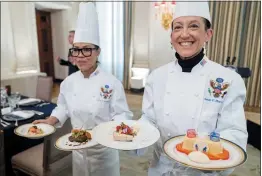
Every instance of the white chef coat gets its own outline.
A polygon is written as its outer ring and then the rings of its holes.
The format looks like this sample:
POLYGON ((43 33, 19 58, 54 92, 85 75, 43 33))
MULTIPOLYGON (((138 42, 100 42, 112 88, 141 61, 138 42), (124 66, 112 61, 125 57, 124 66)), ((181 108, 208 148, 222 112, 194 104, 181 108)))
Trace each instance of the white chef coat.
MULTIPOLYGON (((99 66, 91 75, 85 79, 81 71, 76 72, 67 77, 61 84, 60 89, 60 93, 58 99, 57 106, 50 115, 56 117, 59 121, 56 127, 62 126, 67 119, 70 118, 73 128, 78 128, 91 129, 100 123, 115 120, 131 119, 133 115, 129 110, 126 100, 123 87, 120 81, 116 79, 113 75, 103 72, 99 66)), ((93 146, 95 147, 82 150, 73 151, 73 176, 85 176, 86 171, 84 170, 88 167, 91 176, 100 176, 104 175, 111 176, 118 176, 120 175, 118 150, 110 149, 100 145, 93 146), (86 152, 87 163, 84 162, 84 152, 86 152)))
MULTIPOLYGON (((200 133, 208 134, 215 130, 220 133, 220 136, 237 144, 246 150, 247 140, 248 136, 246 126, 246 121, 243 106, 245 100, 246 92, 244 81, 237 73, 209 60, 205 57, 195 66, 190 73, 186 72, 182 72, 182 69, 177 60, 158 68, 152 72, 148 78, 143 99, 143 114, 140 120, 144 121, 148 121, 153 124, 159 129, 161 136, 159 140, 154 146, 154 153, 153 160, 149 169, 148 176, 171 175, 200 175, 204 173, 189 168, 186 168, 179 164, 173 162, 165 156, 163 149, 163 145, 165 141, 174 136, 185 134, 188 129, 195 129, 200 133), (214 90, 219 87, 225 88, 226 83, 230 86, 227 89, 217 92, 219 97, 215 97, 214 90), (211 83, 214 83, 212 88, 211 83)), ((137 150, 137 155, 143 153, 143 150, 137 150)), ((229 170, 223 173, 226 175, 234 170, 229 170)), ((213 173, 205 173, 207 175, 217 175, 213 173)))

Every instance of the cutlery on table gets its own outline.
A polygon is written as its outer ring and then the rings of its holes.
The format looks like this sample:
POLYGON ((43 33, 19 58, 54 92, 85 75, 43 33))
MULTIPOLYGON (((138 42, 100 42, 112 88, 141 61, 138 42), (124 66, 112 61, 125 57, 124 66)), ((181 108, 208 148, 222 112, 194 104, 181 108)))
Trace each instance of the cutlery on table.
POLYGON ((6 125, 6 126, 11 125, 11 124, 1 119, 1 123, 3 126, 6 125), (3 125, 3 124, 4 124, 5 125, 3 125))
POLYGON ((0 124, 4 127, 5 127, 9 126, 1 122, 0 124))

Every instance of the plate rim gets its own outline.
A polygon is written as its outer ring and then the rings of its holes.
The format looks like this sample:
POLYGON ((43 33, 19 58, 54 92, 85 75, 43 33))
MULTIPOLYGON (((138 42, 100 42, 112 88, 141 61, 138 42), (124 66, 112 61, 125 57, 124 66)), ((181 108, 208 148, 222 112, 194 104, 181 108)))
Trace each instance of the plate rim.
POLYGON ((244 156, 242 161, 238 164, 230 167, 216 168, 204 168, 190 165, 186 163, 179 161, 176 160, 168 155, 165 149, 165 147, 166 143, 173 139, 181 137, 184 137, 185 135, 185 134, 183 135, 178 135, 173 137, 169 139, 164 142, 163 147, 164 152, 170 159, 188 167, 200 170, 211 171, 220 171, 229 169, 237 167, 245 163, 247 159, 247 154, 242 147, 241 147, 237 144, 233 142, 223 138, 219 138, 221 139, 236 146, 241 152, 242 150, 243 156, 244 156))
MULTIPOLYGON (((36 100, 26 103, 20 104, 18 105, 23 107, 24 106, 31 106, 37 104, 38 104, 43 100, 39 99, 34 99, 36 100), (32 104, 29 104, 33 102, 36 102, 32 104)), ((21 101, 24 99, 20 100, 21 101)))
MULTIPOLYGON (((33 116, 37 114, 36 113, 30 110, 18 110, 21 111, 27 111, 32 113, 32 116, 27 118, 22 119, 24 118, 18 120, 16 121, 22 121, 27 120, 33 117, 35 117, 33 116)), ((9 114, 12 114, 12 112, 9 113, 5 114, 0 118, 2 119, 9 122, 15 122, 16 120, 9 120, 3 117, 9 114)), ((15 112, 14 110, 13 112, 15 112)))
MULTIPOLYGON (((60 139, 61 141, 61 138, 67 135, 71 134, 72 133, 68 133, 66 134, 65 134, 61 136, 57 139, 56 138, 56 142, 54 144, 55 148, 59 149, 57 150, 66 151, 70 151, 81 150, 85 149, 98 145, 98 142, 96 142, 93 137, 92 138, 91 140, 94 140, 94 142, 97 144, 91 145, 93 146, 86 147, 75 149, 64 149, 60 147, 57 146, 57 143, 60 139)), ((93 133, 93 130, 85 130, 89 132, 91 131, 93 133)), ((92 134, 93 135, 94 137, 94 134, 92 134)))
MULTIPOLYGON (((93 128, 94 132, 94 136, 95 136, 95 134, 97 130, 98 126, 106 123, 120 122, 131 121, 129 122, 139 123, 138 120, 114 120, 116 121, 112 121, 104 122, 100 124, 93 128)), ((111 149, 119 150, 124 151, 129 151, 141 149, 146 148, 146 147, 141 147, 134 149, 125 149, 117 148, 106 146, 105 145, 98 142, 96 138, 97 137, 94 137, 95 139, 97 143, 111 149)), ((147 147, 148 147, 156 143, 159 139, 161 137, 160 132, 156 127, 149 123, 149 124, 145 122, 139 122, 141 123, 145 123, 149 125, 150 125, 157 130, 158 134, 159 137, 156 139, 154 143, 148 146, 147 147)))
POLYGON ((19 126, 14 129, 14 133, 19 136, 31 139, 39 139, 50 135, 56 132, 56 128, 53 126, 48 124, 42 123, 38 123, 41 124, 47 125, 53 128, 52 132, 50 132, 44 135, 37 136, 33 137, 35 136, 26 136, 21 134, 17 132, 17 129, 22 127, 23 126, 29 125, 29 124, 36 125, 38 124, 27 123, 27 124, 24 124, 19 126))

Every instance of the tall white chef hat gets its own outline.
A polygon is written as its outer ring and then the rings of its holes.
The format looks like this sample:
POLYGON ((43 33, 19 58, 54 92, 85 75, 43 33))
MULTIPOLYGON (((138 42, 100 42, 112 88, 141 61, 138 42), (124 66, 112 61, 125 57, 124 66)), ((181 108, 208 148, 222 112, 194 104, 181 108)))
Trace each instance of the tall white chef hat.
POLYGON ((211 23, 211 19, 209 9, 208 2, 206 1, 199 2, 195 1, 188 2, 184 1, 180 1, 178 2, 177 2, 175 7, 174 18, 173 20, 180 17, 185 16, 197 16, 202 17, 206 19, 211 23))
POLYGON ((99 46, 99 34, 98 17, 95 6, 93 2, 81 2, 79 5, 79 10, 76 28, 74 39, 74 43, 78 43, 81 42, 86 43, 90 43, 99 46))

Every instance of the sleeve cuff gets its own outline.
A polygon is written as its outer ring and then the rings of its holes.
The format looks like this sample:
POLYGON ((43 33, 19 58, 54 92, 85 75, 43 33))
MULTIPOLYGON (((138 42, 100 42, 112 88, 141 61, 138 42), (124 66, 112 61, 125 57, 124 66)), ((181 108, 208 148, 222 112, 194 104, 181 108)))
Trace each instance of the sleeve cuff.
POLYGON ((56 109, 52 112, 51 116, 53 116, 57 118, 58 120, 58 121, 55 125, 56 128, 61 128, 65 122, 68 118, 66 114, 65 116, 65 114, 60 112, 56 109))

